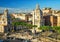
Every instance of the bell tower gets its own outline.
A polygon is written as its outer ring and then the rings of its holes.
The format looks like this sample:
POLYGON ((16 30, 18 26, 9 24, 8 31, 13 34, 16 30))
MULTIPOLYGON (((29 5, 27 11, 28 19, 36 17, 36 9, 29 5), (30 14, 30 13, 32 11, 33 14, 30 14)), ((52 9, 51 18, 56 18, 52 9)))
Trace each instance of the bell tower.
POLYGON ((37 27, 39 27, 43 25, 43 15, 41 10, 38 4, 36 5, 36 9, 34 10, 32 16, 34 17, 32 18, 33 20, 32 19, 33 25, 37 25, 37 27))
POLYGON ((4 11, 4 15, 7 16, 8 14, 8 9, 5 9, 4 11))
POLYGON ((4 19, 3 17, 4 21, 4 24, 7 25, 8 23, 8 9, 5 9, 4 12, 3 16, 4 14, 4 19))
POLYGON ((36 8, 36 9, 40 9, 40 7, 37 3, 36 8))

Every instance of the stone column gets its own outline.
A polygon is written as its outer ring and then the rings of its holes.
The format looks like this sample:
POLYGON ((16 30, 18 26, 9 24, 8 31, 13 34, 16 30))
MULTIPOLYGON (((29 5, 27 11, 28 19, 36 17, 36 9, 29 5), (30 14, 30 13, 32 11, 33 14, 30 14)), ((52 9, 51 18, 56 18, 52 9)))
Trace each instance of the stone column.
POLYGON ((60 16, 58 16, 57 19, 57 26, 60 26, 60 16))
POLYGON ((50 16, 51 27, 52 26, 53 28, 53 16, 50 16))

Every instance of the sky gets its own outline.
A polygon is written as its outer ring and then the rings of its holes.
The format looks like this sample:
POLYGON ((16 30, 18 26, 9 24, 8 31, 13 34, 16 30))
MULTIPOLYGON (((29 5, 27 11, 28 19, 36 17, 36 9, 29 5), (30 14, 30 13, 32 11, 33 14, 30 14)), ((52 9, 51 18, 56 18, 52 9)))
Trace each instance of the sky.
POLYGON ((0 10, 3 10, 5 8, 9 8, 7 9, 14 11, 12 10, 16 11, 16 10, 20 12, 22 9, 22 11, 25 10, 31 10, 35 9, 36 4, 39 4, 41 9, 43 9, 45 7, 51 7, 53 9, 60 10, 60 0, 0 0, 0 10))

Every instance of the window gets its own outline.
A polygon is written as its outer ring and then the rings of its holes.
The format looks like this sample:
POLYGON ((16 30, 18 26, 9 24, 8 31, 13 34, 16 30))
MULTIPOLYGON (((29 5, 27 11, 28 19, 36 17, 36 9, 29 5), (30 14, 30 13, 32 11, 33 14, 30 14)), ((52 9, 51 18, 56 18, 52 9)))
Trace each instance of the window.
POLYGON ((39 16, 36 17, 39 18, 39 16))
POLYGON ((1 20, 0 23, 1 24, 2 24, 1 20))
POLYGON ((6 23, 5 20, 4 23, 6 23))
POLYGON ((0 28, 2 28, 1 25, 0 28))
POLYGON ((3 22, 5 20, 3 17, 3 22))

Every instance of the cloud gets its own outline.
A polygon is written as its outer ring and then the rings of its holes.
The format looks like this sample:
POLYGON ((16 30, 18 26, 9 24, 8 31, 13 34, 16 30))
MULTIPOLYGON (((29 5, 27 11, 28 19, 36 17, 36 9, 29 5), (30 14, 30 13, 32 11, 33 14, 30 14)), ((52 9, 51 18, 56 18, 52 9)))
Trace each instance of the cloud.
MULTIPOLYGON (((20 13, 25 12, 23 13, 28 13, 32 11, 31 9, 24 9, 12 8, 7 8, 9 11, 9 13, 20 13)), ((0 13, 4 13, 3 12, 5 8, 6 7, 0 7, 0 13)))

